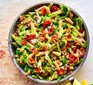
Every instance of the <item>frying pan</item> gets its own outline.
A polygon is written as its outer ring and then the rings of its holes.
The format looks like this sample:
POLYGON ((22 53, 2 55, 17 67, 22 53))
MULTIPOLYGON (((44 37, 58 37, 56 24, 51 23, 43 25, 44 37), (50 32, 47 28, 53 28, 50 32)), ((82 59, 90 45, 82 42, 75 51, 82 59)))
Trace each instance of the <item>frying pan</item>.
MULTIPOLYGON (((26 9, 18 15, 16 19, 14 21, 11 27, 8 38, 8 46, 9 50, 12 60, 15 65, 20 71, 22 73, 25 75, 25 73, 21 67, 16 63, 16 59, 14 57, 15 54, 14 49, 11 43, 12 43, 11 34, 13 34, 16 28, 16 26, 19 16, 26 13, 30 11, 34 11, 34 9, 36 9, 44 5, 49 5, 50 2, 46 2, 44 3, 40 3, 30 7, 26 9)), ((87 57, 88 52, 89 48, 89 34, 88 29, 83 19, 83 24, 86 34, 86 39, 87 43, 86 54, 84 55, 84 59, 83 60, 80 64, 71 74, 64 78, 62 78, 60 82, 62 82, 66 80, 70 80, 72 83, 74 80, 73 75, 79 70, 84 63, 87 57)), ((37 82, 45 84, 51 84, 58 83, 57 80, 49 81, 37 79, 32 78, 31 76, 27 75, 27 77, 37 82)), ((83 18, 78 14, 78 13, 71 8, 70 8, 72 12, 73 12, 75 16, 83 18)), ((55 2, 51 2, 56 5, 60 5, 60 3, 55 2)))

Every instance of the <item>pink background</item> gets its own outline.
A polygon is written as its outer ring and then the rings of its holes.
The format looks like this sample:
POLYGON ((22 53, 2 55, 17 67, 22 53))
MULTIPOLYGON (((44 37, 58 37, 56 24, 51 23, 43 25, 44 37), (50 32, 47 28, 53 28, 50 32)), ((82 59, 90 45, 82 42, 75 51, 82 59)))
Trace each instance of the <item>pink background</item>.
MULTIPOLYGON (((52 0, 0 0, 0 85, 42 85, 38 83, 36 83, 34 82, 26 77, 27 76, 22 75, 12 62, 11 57, 10 59, 10 55, 8 51, 8 34, 11 26, 14 20, 18 15, 19 13, 28 7, 29 7, 39 2, 39 3, 41 2, 50 1, 52 0)), ((88 80, 89 84, 89 85, 93 83, 93 53, 92 55, 93 49, 93 0, 56 0, 54 1, 66 4, 71 7, 75 10, 82 16, 84 20, 87 24, 90 36, 90 47, 87 59, 83 66, 75 75, 76 78, 80 81, 85 79, 88 80)), ((57 85, 63 85, 61 84, 63 83, 59 84, 57 85)))

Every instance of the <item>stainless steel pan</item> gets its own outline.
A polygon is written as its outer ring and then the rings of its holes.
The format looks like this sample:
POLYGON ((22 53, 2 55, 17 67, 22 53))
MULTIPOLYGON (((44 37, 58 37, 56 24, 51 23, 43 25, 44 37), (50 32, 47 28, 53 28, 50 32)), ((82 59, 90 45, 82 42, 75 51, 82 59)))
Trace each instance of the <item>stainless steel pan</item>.
MULTIPOLYGON (((11 44, 12 40, 11 38, 11 34, 14 33, 16 24, 19 17, 21 15, 30 11, 32 11, 37 8, 38 8, 43 5, 47 5, 50 3, 48 2, 49 3, 46 2, 44 3, 40 3, 30 7, 30 8, 25 9, 24 11, 19 14, 19 16, 17 16, 17 17, 13 23, 10 30, 8 38, 8 46, 9 50, 12 60, 15 65, 20 71, 21 73, 25 74, 25 73, 19 65, 17 64, 15 59, 14 56, 15 53, 13 48, 11 44)), ((87 57, 88 52, 89 48, 89 34, 88 29, 84 21, 83 22, 84 28, 86 32, 86 38, 87 44, 86 53, 83 60, 80 65, 79 65, 77 69, 76 69, 69 75, 61 80, 60 82, 62 82, 69 79, 72 83, 74 79, 73 76, 81 67, 84 63, 87 57)), ((28 75, 27 77, 37 82, 46 84, 50 84, 57 83, 57 80, 51 81, 42 80, 38 79, 35 79, 28 75)), ((81 17, 78 13, 71 8, 71 11, 77 16, 81 17)), ((53 4, 59 5, 60 3, 53 2, 53 4)))

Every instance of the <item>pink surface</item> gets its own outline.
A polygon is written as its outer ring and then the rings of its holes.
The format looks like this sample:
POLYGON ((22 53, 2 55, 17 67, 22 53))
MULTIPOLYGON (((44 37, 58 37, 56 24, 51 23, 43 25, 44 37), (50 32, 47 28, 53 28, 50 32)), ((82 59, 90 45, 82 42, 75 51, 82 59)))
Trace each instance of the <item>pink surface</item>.
MULTIPOLYGON (((52 1, 50 0, 0 0, 0 85, 42 85, 38 83, 36 83, 34 82, 26 77, 27 76, 22 75, 12 62, 11 57, 10 59, 10 54, 9 54, 8 50, 7 46, 8 47, 7 43, 8 35, 10 28, 14 20, 20 13, 21 12, 25 9, 32 6, 32 5, 42 2, 52 1)), ((92 57, 93 53, 93 0, 73 0, 75 1, 71 0, 55 0, 53 1, 58 2, 66 4, 78 12, 82 17, 86 23, 87 24, 90 36, 90 48, 87 59, 83 66, 75 75, 76 79, 80 81, 86 79, 89 83, 89 85, 93 84, 93 55, 92 57)), ((59 84, 57 85, 63 85, 61 84, 63 83, 59 84)))
MULTIPOLYGON (((7 46, 7 41, 5 41, 6 43, 3 47, 3 45, 1 45, 0 50, 0 85, 33 85, 33 82, 25 76, 19 72, 19 71, 14 65, 12 62, 12 61, 9 54, 7 46)), ((1 39, 0 42, 2 42, 1 39)))

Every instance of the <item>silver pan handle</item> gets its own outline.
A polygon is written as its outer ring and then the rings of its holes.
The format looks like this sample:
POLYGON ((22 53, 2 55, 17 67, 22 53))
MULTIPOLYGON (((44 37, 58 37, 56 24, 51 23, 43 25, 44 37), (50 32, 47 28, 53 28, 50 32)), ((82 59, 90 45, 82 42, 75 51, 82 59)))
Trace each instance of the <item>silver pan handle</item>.
POLYGON ((74 81, 75 80, 73 76, 69 78, 69 80, 71 83, 72 85, 74 81))
POLYGON ((69 82, 73 85, 73 83, 75 79, 73 76, 68 79, 66 81, 64 85, 65 85, 69 82))
POLYGON ((82 85, 77 81, 79 80, 76 80, 73 76, 71 77, 70 77, 66 83, 66 84, 70 83, 71 85, 75 84, 78 85, 82 85))

